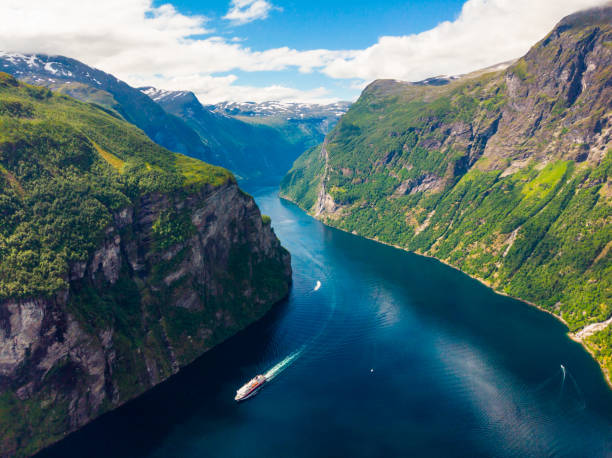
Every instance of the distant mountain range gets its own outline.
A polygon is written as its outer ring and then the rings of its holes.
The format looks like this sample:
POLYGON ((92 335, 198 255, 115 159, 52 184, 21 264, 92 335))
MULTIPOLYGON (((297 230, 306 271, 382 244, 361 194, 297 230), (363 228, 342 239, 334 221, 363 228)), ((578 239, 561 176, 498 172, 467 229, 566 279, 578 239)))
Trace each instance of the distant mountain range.
POLYGON ((265 117, 281 117, 287 120, 310 119, 335 119, 347 112, 351 104, 350 102, 339 102, 327 105, 270 101, 257 103, 255 102, 225 102, 209 106, 213 111, 230 116, 258 118, 265 117))
POLYGON ((193 93, 186 91, 167 91, 151 88, 134 88, 113 76, 68 57, 0 52, 0 70, 10 74, 23 81, 50 89, 96 105, 142 129, 153 141, 173 151, 231 169, 239 179, 261 182, 276 183, 303 151, 321 142, 326 134, 348 108, 348 102, 330 105, 286 104, 274 102, 259 104, 224 104, 203 107, 193 93))
POLYGON ((350 104, 346 102, 330 105, 302 104, 267 102, 259 104, 249 103, 224 103, 216 105, 203 106, 191 91, 168 91, 151 87, 144 87, 139 89, 168 112, 186 122, 200 137, 212 151, 210 162, 229 168, 241 178, 276 184, 299 155, 307 149, 321 142, 330 129, 336 124, 340 116, 346 112, 350 104))

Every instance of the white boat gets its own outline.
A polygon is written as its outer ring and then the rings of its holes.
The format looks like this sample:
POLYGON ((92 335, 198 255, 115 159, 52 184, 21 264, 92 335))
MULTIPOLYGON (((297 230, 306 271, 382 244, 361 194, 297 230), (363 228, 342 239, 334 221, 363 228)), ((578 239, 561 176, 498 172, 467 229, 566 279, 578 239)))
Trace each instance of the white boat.
POLYGON ((263 375, 259 374, 248 382, 239 389, 237 390, 235 398, 236 401, 242 401, 247 399, 255 395, 263 385, 267 382, 267 378, 263 375))

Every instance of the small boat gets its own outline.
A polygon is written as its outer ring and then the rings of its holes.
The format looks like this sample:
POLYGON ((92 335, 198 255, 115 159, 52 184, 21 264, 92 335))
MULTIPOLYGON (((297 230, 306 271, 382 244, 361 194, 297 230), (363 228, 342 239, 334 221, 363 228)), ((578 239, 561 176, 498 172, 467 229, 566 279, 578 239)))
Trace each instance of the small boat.
POLYGON ((263 385, 267 382, 267 378, 263 375, 259 374, 247 383, 237 390, 235 398, 236 401, 242 401, 247 399, 255 395, 263 385))

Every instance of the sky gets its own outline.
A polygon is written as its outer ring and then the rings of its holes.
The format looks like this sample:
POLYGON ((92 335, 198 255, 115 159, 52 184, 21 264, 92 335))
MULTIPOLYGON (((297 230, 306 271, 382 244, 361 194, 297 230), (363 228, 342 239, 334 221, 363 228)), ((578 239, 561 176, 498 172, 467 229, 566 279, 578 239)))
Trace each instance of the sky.
POLYGON ((169 0, 0 0, 0 51, 65 55, 110 73, 134 86, 152 86, 169 90, 192 90, 204 104, 226 101, 256 101, 276 100, 292 102, 329 103, 341 100, 355 100, 370 81, 381 78, 417 81, 432 76, 461 74, 520 57, 566 15, 584 8, 605 4, 606 0, 388 0, 384 1, 348 0, 169 0))

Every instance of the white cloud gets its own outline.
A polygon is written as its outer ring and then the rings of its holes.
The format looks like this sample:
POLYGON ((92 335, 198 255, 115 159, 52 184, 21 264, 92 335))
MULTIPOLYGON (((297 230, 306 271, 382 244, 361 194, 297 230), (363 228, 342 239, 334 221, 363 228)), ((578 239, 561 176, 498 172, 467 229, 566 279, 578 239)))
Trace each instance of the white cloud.
POLYGON ((221 85, 225 92, 204 83, 213 80, 213 74, 232 70, 255 71, 278 71, 293 67, 305 73, 322 67, 333 59, 348 54, 343 52, 320 50, 297 51, 286 47, 257 51, 250 50, 238 39, 210 36, 209 19, 203 16, 189 16, 181 14, 170 3, 155 8, 150 0, 32 0, 0 0, 0 50, 13 52, 59 54, 75 58, 87 64, 111 73, 133 85, 143 84, 152 85, 156 82, 187 81, 194 85, 181 88, 196 91, 206 103, 220 98, 234 100, 251 94, 250 100, 265 97, 306 99, 310 97, 316 102, 323 93, 319 90, 302 91, 276 85, 264 88, 221 85), (205 93, 196 87, 210 87, 205 93))
MULTIPOLYGON (((221 100, 257 100, 270 99, 323 101, 334 99, 325 89, 302 90, 274 84, 263 88, 241 85, 235 76, 218 77, 219 73, 294 70, 305 73, 319 72, 336 79, 343 79, 356 90, 365 82, 378 78, 416 80, 435 75, 464 73, 522 55, 564 16, 577 10, 606 2, 601 0, 468 0, 456 20, 442 23, 430 30, 419 34, 381 38, 367 49, 336 51, 321 49, 301 51, 282 46, 258 51, 248 48, 243 41, 212 36, 211 22, 207 17, 182 14, 169 3, 155 8, 150 0, 0 0, 0 50, 28 53, 33 52, 66 55, 113 74, 133 85, 156 85, 163 88, 193 90, 206 103, 221 100)), ((255 5, 268 1, 234 0, 228 18, 233 8, 253 18, 266 9, 255 5)))
POLYGON ((309 90, 301 90, 280 85, 273 85, 265 87, 258 87, 236 84, 238 77, 232 74, 224 76, 196 75, 169 78, 159 75, 140 80, 135 80, 131 82, 136 86, 143 86, 148 85, 169 90, 183 90, 187 88, 195 93, 202 103, 211 104, 230 100, 240 102, 253 101, 251 102, 278 101, 299 102, 310 103, 308 102, 327 104, 337 102, 338 98, 332 96, 326 88, 320 87, 309 90))
POLYGON ((228 13, 223 17, 236 25, 242 25, 257 20, 266 19, 271 10, 276 9, 272 4, 265 0, 232 0, 230 6, 228 13))
POLYGON ((337 58, 322 70, 325 74, 334 78, 360 78, 364 80, 372 80, 378 78, 390 78, 413 81, 420 80, 432 76, 461 74, 519 57, 527 52, 531 46, 549 32, 560 19, 571 13, 584 8, 604 4, 606 0, 470 0, 465 3, 457 20, 443 22, 430 30, 414 35, 381 37, 376 44, 349 57, 337 58))

